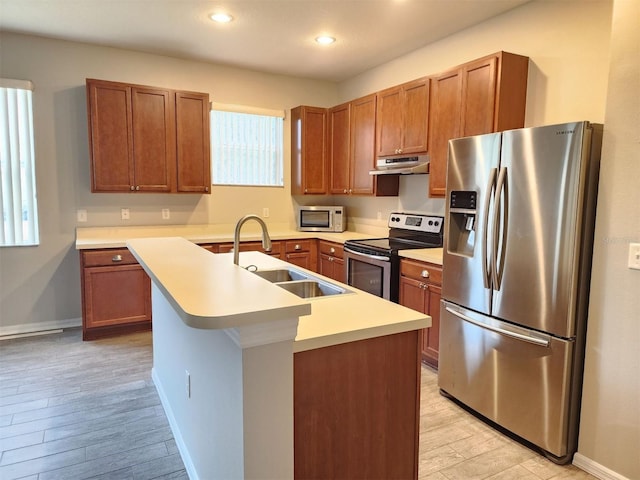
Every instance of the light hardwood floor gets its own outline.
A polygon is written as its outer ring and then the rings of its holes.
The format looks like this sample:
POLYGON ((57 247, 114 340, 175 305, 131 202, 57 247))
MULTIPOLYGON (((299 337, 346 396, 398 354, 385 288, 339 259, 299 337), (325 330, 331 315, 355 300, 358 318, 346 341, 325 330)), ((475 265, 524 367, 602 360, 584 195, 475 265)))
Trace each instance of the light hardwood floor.
MULTIPOLYGON (((152 360, 151 334, 147 332, 90 342, 82 342, 80 329, 70 329, 63 333, 0 341, 0 480, 23 478, 31 480, 74 479, 188 479, 150 376, 152 360)), ((422 384, 419 480, 490 479, 537 480, 594 479, 574 466, 559 467, 490 428, 438 393, 436 373, 423 366, 422 384)))

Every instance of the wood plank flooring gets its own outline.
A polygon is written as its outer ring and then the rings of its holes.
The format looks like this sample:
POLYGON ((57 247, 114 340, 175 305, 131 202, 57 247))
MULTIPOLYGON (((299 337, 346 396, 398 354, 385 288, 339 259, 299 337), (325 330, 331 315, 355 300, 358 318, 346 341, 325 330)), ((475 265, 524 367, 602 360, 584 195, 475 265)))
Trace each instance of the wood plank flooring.
MULTIPOLYGON (((50 480, 102 479, 127 480, 150 479, 188 479, 150 375, 152 360, 151 333, 147 332, 83 343, 80 329, 68 329, 64 333, 0 341, 0 479, 50 480)), ((557 466, 487 426, 438 393, 436 373, 423 366, 422 387, 419 480, 485 479, 506 480, 536 480, 591 479, 595 478, 572 466, 557 466)))

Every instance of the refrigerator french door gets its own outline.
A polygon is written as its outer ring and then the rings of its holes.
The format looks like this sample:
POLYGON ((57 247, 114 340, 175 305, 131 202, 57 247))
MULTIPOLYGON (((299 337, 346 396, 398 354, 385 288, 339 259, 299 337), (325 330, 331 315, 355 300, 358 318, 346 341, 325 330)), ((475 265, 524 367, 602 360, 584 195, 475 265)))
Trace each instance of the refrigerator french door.
POLYGON ((443 391, 542 450, 552 460, 562 463, 569 462, 576 448, 590 270, 601 133, 601 126, 577 122, 568 124, 515 130, 449 141, 449 154, 441 316, 439 385, 443 391))

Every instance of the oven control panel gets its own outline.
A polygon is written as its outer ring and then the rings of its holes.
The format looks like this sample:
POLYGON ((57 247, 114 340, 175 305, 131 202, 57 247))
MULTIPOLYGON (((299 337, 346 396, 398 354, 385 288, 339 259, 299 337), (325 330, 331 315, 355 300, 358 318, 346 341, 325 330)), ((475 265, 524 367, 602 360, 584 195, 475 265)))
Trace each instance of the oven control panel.
POLYGON ((420 214, 416 214, 398 213, 394 212, 389 215, 388 226, 392 228, 439 234, 443 231, 444 217, 420 214))

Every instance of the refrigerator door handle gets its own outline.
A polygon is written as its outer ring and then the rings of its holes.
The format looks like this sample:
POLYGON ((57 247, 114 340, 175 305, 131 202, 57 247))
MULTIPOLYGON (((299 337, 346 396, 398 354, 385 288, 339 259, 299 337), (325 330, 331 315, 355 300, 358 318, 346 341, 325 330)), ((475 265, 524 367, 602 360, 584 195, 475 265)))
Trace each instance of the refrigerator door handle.
POLYGON ((492 253, 492 271, 493 289, 500 290, 502 282, 502 277, 504 272, 505 254, 507 234, 508 216, 508 205, 509 207, 508 194, 507 168, 502 166, 498 177, 495 194, 496 204, 494 211, 493 225, 494 233, 492 253), (500 227, 500 218, 502 218, 502 226, 500 227))
POLYGON ((489 173, 489 178, 487 183, 485 199, 483 209, 483 215, 484 219, 483 224, 482 258, 482 272, 484 287, 488 289, 491 288, 491 281, 492 273, 487 251, 489 224, 489 213, 494 189, 497 169, 492 167, 489 173))
POLYGON ((446 311, 462 319, 463 320, 481 328, 488 330, 501 335, 507 336, 511 338, 547 348, 550 346, 550 340, 544 338, 532 337, 483 323, 473 319, 449 307, 445 307, 446 311))

